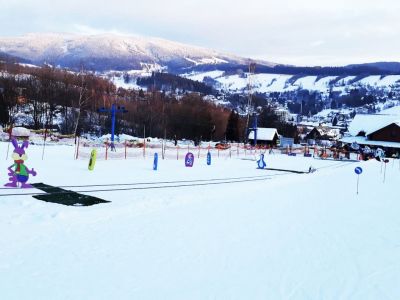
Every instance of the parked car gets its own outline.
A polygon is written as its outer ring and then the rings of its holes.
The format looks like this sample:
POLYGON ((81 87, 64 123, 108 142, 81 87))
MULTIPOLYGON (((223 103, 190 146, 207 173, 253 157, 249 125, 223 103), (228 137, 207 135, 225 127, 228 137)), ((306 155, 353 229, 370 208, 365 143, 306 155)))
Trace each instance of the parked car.
POLYGON ((217 143, 216 142, 215 148, 221 150, 229 149, 231 147, 230 143, 229 143, 226 141, 222 141, 217 143))

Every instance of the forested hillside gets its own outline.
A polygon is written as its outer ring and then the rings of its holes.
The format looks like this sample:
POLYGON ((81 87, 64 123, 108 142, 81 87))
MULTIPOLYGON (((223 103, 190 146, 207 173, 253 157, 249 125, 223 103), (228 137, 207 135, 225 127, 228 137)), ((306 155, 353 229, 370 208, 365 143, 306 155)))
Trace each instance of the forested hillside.
POLYGON ((0 65, 0 124, 4 126, 11 125, 22 125, 33 129, 58 128, 63 134, 73 134, 92 133, 101 134, 109 132, 110 118, 107 114, 98 114, 98 109, 102 107, 110 107, 114 102, 119 106, 124 106, 128 112, 117 116, 117 131, 142 136, 146 131, 146 136, 195 139, 224 139, 228 119, 230 111, 225 108, 217 106, 209 102, 204 101, 201 94, 186 93, 178 100, 173 96, 160 92, 142 92, 144 91, 118 89, 109 81, 84 70, 78 73, 46 66, 40 67, 34 67, 6 62, 2 61, 0 65))

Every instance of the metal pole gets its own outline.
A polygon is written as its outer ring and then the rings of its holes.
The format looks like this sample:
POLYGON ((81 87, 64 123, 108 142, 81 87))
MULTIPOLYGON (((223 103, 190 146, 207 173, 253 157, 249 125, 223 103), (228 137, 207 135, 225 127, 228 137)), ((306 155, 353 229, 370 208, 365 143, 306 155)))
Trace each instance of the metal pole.
POLYGON ((254 118, 254 122, 253 126, 254 132, 254 145, 256 148, 257 144, 257 122, 258 124, 257 119, 257 115, 255 115, 254 118))
POLYGON ((359 192, 359 179, 360 175, 357 175, 357 196, 359 192))
POLYGON ((146 145, 146 138, 145 137, 146 135, 145 130, 146 132, 145 128, 145 124, 144 127, 144 132, 143 136, 144 140, 143 147, 143 156, 145 159, 146 145))
POLYGON ((8 160, 9 153, 9 149, 12 137, 12 127, 13 129, 12 124, 9 130, 9 139, 8 143, 7 148, 6 160, 8 160))
POLYGON ((44 159, 44 155, 46 143, 47 133, 47 128, 45 128, 44 137, 44 142, 42 152, 42 160, 44 159))
POLYGON ((115 117, 116 109, 115 104, 112 104, 111 111, 112 118, 111 131, 111 150, 113 151, 115 149, 114 142, 115 126, 115 117))
POLYGON ((385 163, 384 172, 383 184, 384 182, 385 184, 386 172, 386 167, 387 163, 385 163))
POLYGON ((79 149, 80 141, 80 137, 78 136, 76 152, 76 161, 79 157, 79 149))
POLYGON ((8 160, 9 153, 9 149, 11 141, 11 140, 10 138, 8 142, 7 149, 6 160, 8 160))

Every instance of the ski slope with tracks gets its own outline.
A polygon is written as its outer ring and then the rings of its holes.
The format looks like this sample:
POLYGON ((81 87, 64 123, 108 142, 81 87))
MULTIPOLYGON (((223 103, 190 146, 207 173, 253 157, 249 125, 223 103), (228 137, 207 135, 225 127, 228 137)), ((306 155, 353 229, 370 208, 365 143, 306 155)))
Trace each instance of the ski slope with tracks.
MULTIPOLYGON (((317 170, 313 173, 305 174, 256 169, 254 157, 213 157, 212 166, 207 166, 205 159, 195 159, 193 168, 185 168, 183 160, 159 160, 159 171, 152 171, 153 158, 98 161, 93 172, 87 170, 88 160, 73 160, 74 148, 67 146, 46 147, 45 160, 41 161, 42 147, 31 145, 28 149, 27 167, 34 167, 38 174, 30 180, 92 195, 112 202, 85 207, 65 206, 33 199, 32 194, 44 193, 40 190, 0 189, 0 299, 309 299, 396 299, 400 293, 400 204, 398 193, 400 174, 399 160, 387 163, 385 183, 379 162, 341 162, 276 154, 266 155, 265 160, 269 168, 305 171, 311 166, 317 170), (360 177, 360 191, 357 196, 355 166, 361 166, 364 170, 360 177)), ((5 184, 8 178, 6 169, 13 161, 6 159, 7 143, 0 143, 0 181, 5 184)))

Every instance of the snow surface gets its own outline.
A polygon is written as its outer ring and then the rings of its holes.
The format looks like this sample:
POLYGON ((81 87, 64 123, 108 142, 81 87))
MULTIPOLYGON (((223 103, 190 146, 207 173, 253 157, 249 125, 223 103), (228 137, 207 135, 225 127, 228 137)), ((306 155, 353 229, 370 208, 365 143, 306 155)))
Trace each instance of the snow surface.
POLYGON ((338 80, 338 76, 327 76, 323 77, 311 76, 306 76, 298 78, 294 80, 293 75, 273 74, 253 74, 251 80, 248 73, 241 75, 239 74, 223 76, 223 71, 213 71, 209 72, 201 72, 182 75, 192 80, 203 81, 204 77, 208 76, 213 78, 220 83, 220 89, 227 90, 233 92, 242 92, 248 89, 249 82, 251 82, 254 91, 261 93, 280 92, 284 92, 293 91, 299 89, 306 89, 312 91, 318 91, 324 93, 329 92, 330 88, 334 91, 344 94, 353 87, 363 86, 369 88, 390 89, 400 86, 400 75, 379 76, 381 75, 368 76, 355 81, 356 76, 348 76, 338 80))
POLYGON ((386 76, 378 82, 378 85, 382 87, 388 86, 387 87, 400 83, 400 75, 388 75, 390 76, 386 76))
POLYGON ((388 115, 392 115, 400 117, 400 106, 394 106, 396 107, 389 108, 381 111, 379 114, 388 115))
MULTIPOLYGON (((375 161, 348 163, 272 154, 265 158, 268 167, 306 170, 311 165, 318 169, 315 173, 303 175, 287 174, 272 177, 266 180, 222 185, 97 193, 96 196, 113 202, 89 207, 70 207, 38 201, 29 196, 0 196, 0 299, 20 299, 288 299, 397 299, 400 294, 400 203, 397 195, 400 172, 398 161, 387 163, 386 183, 383 183, 380 163, 375 161), (360 177, 360 194, 356 195, 355 166, 361 166, 365 171, 360 177)), ((73 160, 74 147, 58 146, 46 148, 45 160, 41 161, 41 147, 31 145, 26 152, 31 158, 25 163, 30 167, 35 167, 39 175, 31 181, 57 185, 148 182, 269 175, 279 174, 273 171, 258 170, 252 156, 241 158, 213 157, 213 165, 207 166, 204 160, 195 160, 194 168, 185 168, 183 160, 160 160, 158 172, 152 171, 152 158, 143 159, 98 161, 93 172, 87 171, 87 160, 73 160)), ((3 158, 0 162, 0 170, 5 170, 12 162, 3 158)), ((6 157, 7 143, 0 143, 0 154, 6 157)), ((7 182, 7 172, 0 172, 0 182, 7 182)), ((10 190, 21 194, 28 191, 10 190)), ((0 195, 11 191, 2 189, 0 195)))
POLYGON ((326 118, 331 115, 340 114, 349 114, 354 110, 350 109, 323 109, 322 111, 318 112, 315 116, 319 117, 326 118))
POLYGON ((146 89, 140 86, 136 84, 136 78, 132 78, 129 82, 125 82, 123 76, 114 76, 109 80, 118 88, 120 88, 138 90, 142 89, 144 90, 146 89))
POLYGON ((22 127, 15 127, 13 128, 12 129, 12 135, 16 137, 29 137, 30 135, 30 130, 26 128, 22 127))
POLYGON ((372 75, 374 76, 369 76, 362 79, 357 82, 358 84, 370 86, 377 86, 379 81, 380 81, 381 77, 380 75, 372 75))
POLYGON ((224 73, 224 71, 220 71, 216 70, 217 71, 213 71, 198 73, 194 73, 186 74, 182 75, 182 76, 192 80, 201 82, 203 81, 205 77, 210 77, 214 79, 223 75, 224 73))

